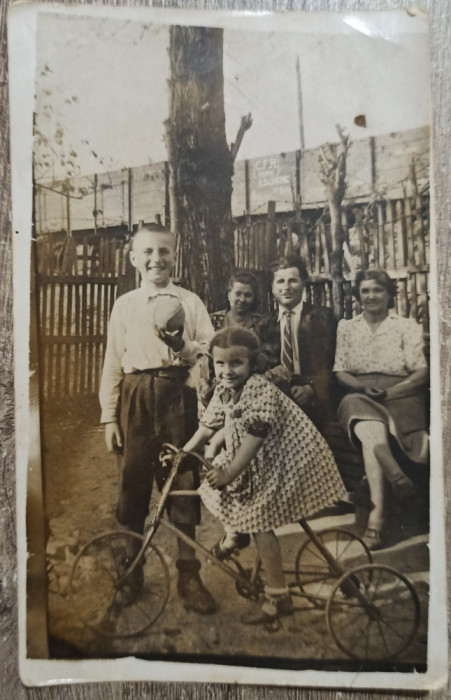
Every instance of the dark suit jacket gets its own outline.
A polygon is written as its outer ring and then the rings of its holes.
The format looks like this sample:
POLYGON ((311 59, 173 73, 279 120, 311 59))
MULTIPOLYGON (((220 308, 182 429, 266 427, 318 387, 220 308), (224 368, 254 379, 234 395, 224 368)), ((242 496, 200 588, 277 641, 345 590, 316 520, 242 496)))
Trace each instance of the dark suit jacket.
MULTIPOLYGON (((291 383, 274 378, 274 383, 288 395, 291 386, 310 384, 315 394, 310 406, 306 406, 306 411, 314 421, 318 423, 330 418, 335 408, 332 374, 332 370, 334 362, 336 337, 336 323, 332 309, 327 307, 315 306, 304 301, 298 332, 298 341, 301 375, 294 377, 291 383)), ((273 311, 259 322, 255 331, 261 340, 263 352, 267 360, 270 369, 280 364, 281 348, 280 325, 278 319, 278 311, 273 311)))

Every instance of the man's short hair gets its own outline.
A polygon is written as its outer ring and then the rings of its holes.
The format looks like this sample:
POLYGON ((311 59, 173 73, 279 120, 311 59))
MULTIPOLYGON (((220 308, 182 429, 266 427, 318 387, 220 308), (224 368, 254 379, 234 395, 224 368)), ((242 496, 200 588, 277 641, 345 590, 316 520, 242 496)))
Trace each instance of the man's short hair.
POLYGON ((130 240, 129 251, 133 250, 133 243, 134 237, 138 234, 143 231, 148 231, 152 232, 163 233, 169 235, 173 238, 175 245, 175 234, 168 228, 157 222, 149 222, 151 223, 140 222, 136 231, 131 234, 130 240))
POLYGON ((298 270, 301 281, 305 283, 309 276, 307 270, 305 262, 297 255, 288 255, 279 258, 271 263, 269 268, 271 285, 276 271, 295 267, 298 270))

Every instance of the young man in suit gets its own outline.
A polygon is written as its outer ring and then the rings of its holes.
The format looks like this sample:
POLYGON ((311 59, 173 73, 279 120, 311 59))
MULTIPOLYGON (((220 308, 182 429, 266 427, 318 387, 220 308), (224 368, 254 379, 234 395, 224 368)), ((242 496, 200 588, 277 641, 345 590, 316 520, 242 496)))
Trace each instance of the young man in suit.
POLYGON ((291 397, 313 421, 319 428, 333 415, 332 372, 335 350, 336 324, 332 309, 313 305, 303 299, 304 286, 308 275, 303 261, 298 256, 288 256, 277 261, 271 266, 272 292, 277 304, 277 309, 264 318, 257 326, 256 332, 260 339, 270 369, 267 375, 277 386, 291 397))

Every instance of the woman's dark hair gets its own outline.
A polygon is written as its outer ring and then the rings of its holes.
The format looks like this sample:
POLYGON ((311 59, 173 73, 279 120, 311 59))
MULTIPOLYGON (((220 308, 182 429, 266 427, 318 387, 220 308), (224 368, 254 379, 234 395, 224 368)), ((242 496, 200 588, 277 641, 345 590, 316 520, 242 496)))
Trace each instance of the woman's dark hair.
POLYGON ((304 283, 308 278, 308 274, 305 262, 297 255, 287 255, 276 260, 271 263, 269 268, 270 272, 270 280, 272 285, 274 278, 275 272, 279 270, 291 268, 295 267, 299 273, 300 278, 304 283))
POLYGON ((353 290, 353 296, 360 302, 360 287, 363 282, 373 280, 376 282, 386 290, 389 296, 388 303, 388 308, 392 308, 395 306, 394 301, 396 294, 396 286, 389 276, 386 271, 379 269, 370 269, 365 271, 363 270, 357 273, 353 290))
POLYGON ((254 297, 250 310, 251 312, 255 312, 259 308, 260 302, 260 292, 258 279, 252 272, 245 270, 235 270, 230 277, 228 281, 228 293, 232 290, 234 284, 239 283, 249 285, 252 289, 254 297))
POLYGON ((264 357, 261 353, 260 341, 254 333, 244 328, 237 326, 222 329, 215 333, 210 343, 209 351, 211 355, 215 347, 223 349, 227 349, 233 346, 241 346, 247 348, 250 358, 251 370, 255 372, 263 372, 266 368, 266 364, 264 357))

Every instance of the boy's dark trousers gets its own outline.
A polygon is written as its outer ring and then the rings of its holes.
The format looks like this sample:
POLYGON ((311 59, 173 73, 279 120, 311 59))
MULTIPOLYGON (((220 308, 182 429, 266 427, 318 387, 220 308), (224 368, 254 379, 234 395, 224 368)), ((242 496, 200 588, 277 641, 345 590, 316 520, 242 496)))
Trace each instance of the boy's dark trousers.
MULTIPOLYGON (((123 528, 142 534, 149 509, 149 505, 161 447, 166 442, 182 447, 197 429, 197 395, 194 389, 185 385, 189 370, 182 367, 172 366, 156 370, 148 370, 125 374, 121 386, 120 411, 120 425, 123 436, 123 453, 121 459, 122 477, 116 515, 117 520, 123 528)), ((213 597, 203 585, 199 575, 200 563, 195 557, 193 550, 185 546, 176 564, 179 574, 177 589, 185 608, 201 613, 215 612, 216 605, 213 597)), ((168 500, 168 518, 180 529, 194 538, 195 527, 200 521, 200 500, 198 496, 174 496, 168 500)), ((173 489, 193 490, 199 486, 198 467, 194 459, 188 469, 177 475, 173 489)))
MULTIPOLYGON (((164 369, 143 371, 124 375, 121 388, 120 411, 120 424, 123 435, 122 478, 116 516, 119 523, 125 528, 142 534, 148 511, 159 453, 164 442, 169 442, 180 448, 190 438, 197 428, 197 399, 196 392, 184 384, 189 372, 183 367, 172 366, 164 369)), ((170 521, 176 524, 197 525, 200 521, 200 502, 198 496, 170 497, 168 510, 170 521)), ((175 478, 174 489, 195 489, 198 485, 197 467, 193 464, 193 469, 189 469, 175 478)))

